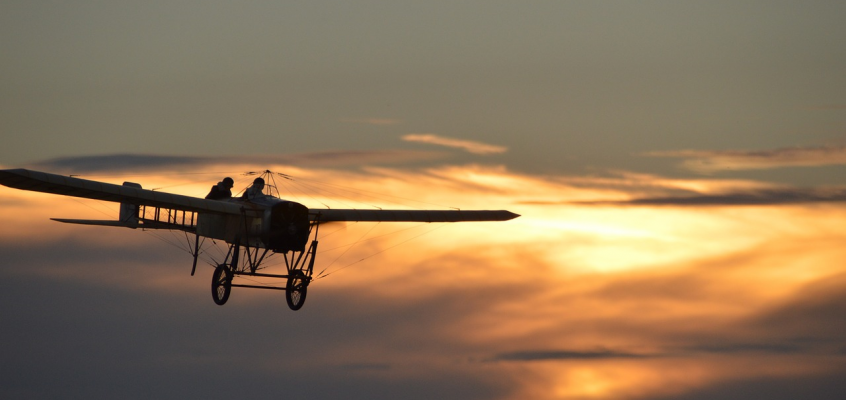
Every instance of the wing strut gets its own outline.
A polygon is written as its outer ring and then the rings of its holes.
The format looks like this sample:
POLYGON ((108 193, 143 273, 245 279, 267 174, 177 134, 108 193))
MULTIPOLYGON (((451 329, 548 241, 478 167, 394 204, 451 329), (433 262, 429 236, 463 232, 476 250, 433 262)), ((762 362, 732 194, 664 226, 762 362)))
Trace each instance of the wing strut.
POLYGON ((193 263, 192 267, 191 276, 194 276, 195 273, 198 260, 199 248, 199 240, 200 236, 199 234, 195 234, 195 244, 193 254, 193 263))

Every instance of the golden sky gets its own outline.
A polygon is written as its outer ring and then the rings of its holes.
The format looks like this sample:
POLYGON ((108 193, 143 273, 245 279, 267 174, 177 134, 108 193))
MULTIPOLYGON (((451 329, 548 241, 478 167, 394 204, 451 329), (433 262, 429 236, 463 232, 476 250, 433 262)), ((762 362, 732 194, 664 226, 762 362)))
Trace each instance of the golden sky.
MULTIPOLYGON (((471 393, 483 398, 593 399, 694 397, 698 393, 717 395, 743 382, 753 388, 768 382, 822 382, 824 388, 844 372, 842 316, 846 235, 841 226, 846 210, 838 203, 632 205, 623 202, 676 187, 696 187, 704 193, 722 190, 760 189, 761 183, 705 179, 682 181, 646 176, 618 181, 564 176, 537 176, 510 172, 506 167, 455 165, 419 170, 378 167, 356 171, 276 165, 270 169, 293 176, 293 180, 277 179, 282 195, 314 207, 507 209, 523 216, 501 223, 425 224, 366 223, 327 225, 322 231, 316 271, 326 274, 312 285, 303 311, 288 311, 280 293, 236 288, 225 307, 215 306, 207 296, 212 268, 203 262, 196 277, 189 277, 191 255, 177 249, 187 241, 179 234, 100 227, 70 226, 49 221, 48 217, 113 218, 118 210, 115 204, 3 189, 1 243, 15 310, 5 334, 30 338, 11 352, 15 365, 43 357, 49 365, 63 365, 41 349, 46 341, 109 347, 110 339, 81 339, 93 317, 116 323, 105 331, 123 338, 106 353, 145 371, 166 362, 214 375, 216 363, 228 363, 236 377, 251 373, 304 391, 326 373, 334 383, 313 393, 329 397, 353 378, 386 397, 407 386, 427 395, 471 393), (132 329, 138 323, 174 330, 151 339, 140 337, 152 327, 132 329), (225 335, 191 319, 222 327, 225 335), (216 347, 215 340, 234 340, 230 346, 216 347)), ((250 165, 212 165, 194 169, 194 175, 130 171, 99 179, 119 183, 127 178, 148 187, 200 197, 229 168, 239 190, 251 182, 250 165)), ((63 354, 81 358, 81 367, 103 369, 107 354, 89 356, 67 348, 63 354)))

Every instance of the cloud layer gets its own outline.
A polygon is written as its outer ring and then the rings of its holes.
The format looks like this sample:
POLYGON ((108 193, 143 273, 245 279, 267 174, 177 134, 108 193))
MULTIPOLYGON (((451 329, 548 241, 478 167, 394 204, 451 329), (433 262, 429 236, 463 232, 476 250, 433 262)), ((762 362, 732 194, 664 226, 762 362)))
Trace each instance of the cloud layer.
POLYGON ((731 206, 754 205, 777 205, 823 203, 837 203, 846 202, 846 188, 775 188, 771 189, 748 190, 740 192, 734 192, 711 194, 704 194, 669 197, 646 197, 627 200, 609 200, 573 202, 573 204, 598 205, 643 205, 684 206, 731 206))
POLYGON ((223 157, 144 154, 113 154, 96 156, 64 157, 41 161, 31 164, 31 168, 61 172, 66 171, 80 173, 170 169, 174 171, 190 172, 191 168, 201 168, 212 165, 298 165, 314 167, 324 166, 363 165, 372 165, 402 163, 418 160, 429 160, 441 158, 442 154, 434 152, 399 150, 369 150, 357 151, 341 150, 277 155, 221 156, 223 157))
POLYGON ((444 137, 432 134, 409 134, 403 136, 403 140, 413 142, 424 143, 453 148, 461 149, 474 154, 494 154, 503 153, 509 150, 505 147, 473 141, 444 137))
MULTIPOLYGON (((331 273, 310 286, 307 304, 299 312, 288 311, 281 293, 237 288, 226 306, 216 306, 209 297, 210 265, 220 250, 207 246, 195 277, 190 276, 191 256, 178 245, 191 239, 179 234, 113 228, 69 226, 48 221, 49 217, 98 218, 117 215, 117 206, 2 188, 0 251, 4 256, 3 327, 0 331, 0 350, 4 355, 0 385, 6 397, 60 397, 70 391, 91 398, 137 397, 179 398, 185 395, 274 397, 281 387, 294 398, 615 398, 707 398, 709 394, 767 395, 775 399, 794 398, 792 391, 772 392, 767 383, 790 382, 813 398, 843 391, 839 376, 846 372, 846 325, 839 323, 846 306, 844 207, 835 202, 764 207, 701 207, 695 202, 678 208, 671 200, 661 207, 575 204, 563 200, 658 198, 667 193, 713 193, 716 189, 759 190, 768 186, 746 181, 678 180, 646 175, 621 175, 615 178, 526 175, 491 166, 449 166, 413 171, 381 167, 356 168, 300 167, 280 187, 283 196, 312 206, 408 208, 504 208, 523 215, 519 219, 496 224, 352 224, 322 229, 316 268, 331 273), (211 383, 226 380, 225 388, 211 383)), ((175 178, 154 171, 138 180, 147 188, 170 184, 175 178)), ((173 188, 181 194, 202 195, 213 181, 173 188)), ((194 163, 200 171, 218 171, 220 163, 194 163)), ((254 165, 254 170, 277 169, 275 165, 254 165)))
POLYGON ((709 174, 729 170, 754 170, 790 167, 814 167, 832 165, 846 165, 846 146, 823 146, 821 147, 791 147, 757 151, 729 150, 719 151, 685 150, 648 152, 641 155, 652 157, 677 158, 686 159, 681 163, 684 168, 703 174, 709 174))

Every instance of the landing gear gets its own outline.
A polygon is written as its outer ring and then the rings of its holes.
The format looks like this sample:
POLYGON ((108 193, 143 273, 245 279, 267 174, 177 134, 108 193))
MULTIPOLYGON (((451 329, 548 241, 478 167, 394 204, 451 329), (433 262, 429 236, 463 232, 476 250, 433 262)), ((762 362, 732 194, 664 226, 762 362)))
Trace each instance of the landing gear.
POLYGON ((307 293, 307 289, 312 279, 314 259, 317 249, 317 242, 315 239, 308 248, 301 251, 289 251, 281 254, 284 258, 287 269, 287 274, 272 274, 256 272, 269 250, 247 247, 241 248, 238 243, 231 244, 224 263, 218 264, 213 274, 211 285, 212 296, 215 304, 222 305, 226 303, 233 287, 284 290, 287 304, 291 310, 298 310, 303 307, 307 293), (244 284, 236 284, 232 281, 239 276, 266 278, 279 278, 287 280, 285 287, 266 285, 244 284), (239 258, 244 259, 239 264, 239 258), (238 256, 243 252, 243 257, 238 256))
POLYGON ((286 300, 290 309, 295 311, 300 309, 303 305, 306 298, 308 285, 310 280, 301 270, 297 270, 288 276, 286 288, 286 300))
POLYGON ((233 276, 232 273, 226 264, 219 264, 215 269, 212 279, 211 287, 213 300, 216 304, 221 305, 225 304, 228 299, 231 292, 231 284, 233 276))

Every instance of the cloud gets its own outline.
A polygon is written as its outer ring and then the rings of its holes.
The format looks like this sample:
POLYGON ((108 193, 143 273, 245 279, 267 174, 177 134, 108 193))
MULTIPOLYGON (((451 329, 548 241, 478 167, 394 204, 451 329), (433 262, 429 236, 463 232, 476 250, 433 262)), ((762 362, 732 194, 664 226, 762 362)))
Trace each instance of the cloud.
POLYGON ((785 205, 836 203, 846 202, 846 187, 838 186, 796 187, 742 179, 681 179, 616 171, 609 177, 564 177, 558 178, 561 182, 581 189, 582 194, 590 193, 588 189, 593 189, 594 198, 570 195, 568 199, 554 198, 550 196, 534 198, 527 196, 518 203, 533 206, 596 205, 603 206, 679 206, 683 207, 785 205))
POLYGON ((53 171, 70 171, 82 173, 114 171, 124 171, 165 168, 188 168, 202 166, 208 164, 213 158, 207 157, 131 154, 109 154, 107 155, 99 155, 57 158, 35 162, 30 165, 32 168, 53 171))
POLYGON ((735 354, 755 353, 781 355, 786 354, 796 354, 809 348, 795 343, 754 343, 732 342, 730 338, 728 342, 712 343, 705 342, 680 348, 669 348, 653 353, 642 353, 602 349, 589 351, 575 350, 531 350, 500 353, 487 360, 493 362, 505 361, 510 362, 568 361, 616 360, 662 358, 694 354, 728 355, 735 354))
POLYGON ((846 188, 784 188, 780 189, 763 189, 713 194, 704 194, 689 196, 649 197, 636 198, 628 200, 611 200, 567 202, 569 204, 596 205, 669 206, 733 206, 756 205, 779 205, 825 203, 837 203, 846 202, 846 188))
POLYGON ((343 370, 354 371, 385 371, 391 369, 391 367, 389 364, 381 363, 352 363, 348 364, 340 365, 339 368, 343 370))
POLYGON ((806 349, 794 343, 704 343, 684 348, 683 350, 688 352, 712 354, 724 354, 747 353, 782 354, 797 353, 806 349))
POLYGON ((382 164, 392 164, 443 158, 443 154, 435 152, 400 150, 367 150, 357 151, 344 150, 340 151, 329 151, 272 155, 197 156, 186 156, 143 154, 115 154, 56 158, 32 163, 29 167, 52 172, 61 172, 84 173, 153 170, 168 170, 188 171, 214 165, 254 165, 283 164, 307 167, 382 164))
POLYGON ((413 142, 425 143, 448 147, 461 149, 474 154, 495 154, 507 152, 507 147, 487 144, 479 142, 443 137, 432 134, 409 134, 402 137, 403 140, 413 142))
MULTIPOLYGON (((575 189, 556 199, 554 193, 547 191, 547 195, 536 198, 525 196, 519 201, 519 204, 557 206, 580 204, 594 204, 623 205, 633 199, 685 199, 689 197, 735 193, 751 193, 772 190, 785 190, 786 187, 764 182, 744 179, 686 178, 671 178, 658 175, 611 170, 601 175, 575 176, 557 176, 554 180, 575 189)), ((810 188, 815 191, 820 188, 810 188)))
POLYGON ((640 155, 650 157, 679 158, 686 159, 681 163, 682 167, 699 173, 706 174, 729 170, 754 170, 793 167, 815 167, 846 164, 846 146, 822 146, 818 147, 791 147, 757 151, 731 150, 718 151, 694 150, 661 151, 649 152, 640 155))
POLYGON ((602 349, 591 351, 557 350, 516 351, 497 354, 490 361, 521 361, 525 362, 540 361, 588 360, 637 359, 651 357, 650 355, 632 353, 602 349))
POLYGON ((794 295, 775 305, 771 309, 765 310, 748 321, 749 325, 763 332, 769 331, 800 338, 802 343, 838 346, 838 350, 846 349, 846 342, 840 339, 846 336, 846 322, 842 317, 846 311, 846 273, 839 273, 810 283, 800 288, 794 295))
MULTIPOLYGON (((162 241, 191 242, 183 235, 127 229, 71 226, 48 221, 49 217, 104 218, 74 199, 0 188, 0 197, 14 200, 0 210, 0 248, 5 284, 0 300, 7 305, 0 337, 0 351, 5 355, 0 377, 2 397, 60 397, 70 391, 92 398, 114 398, 130 392, 144 397, 177 398, 192 395, 265 397, 282 386, 296 398, 551 398, 693 397, 726 389, 758 388, 753 382, 788 380, 807 384, 815 376, 836 376, 843 371, 844 256, 846 209, 835 206, 727 208, 586 207, 559 200, 655 198, 674 193, 704 195, 779 187, 737 180, 676 180, 655 176, 620 175, 613 178, 523 175, 503 167, 453 165, 416 170, 384 166, 363 168, 299 167, 294 180, 284 182, 304 205, 340 207, 439 208, 431 203, 467 208, 496 207, 524 214, 509 222, 434 225, 352 224, 340 230, 322 228, 316 268, 334 273, 310 285, 308 300, 302 311, 288 311, 281 291, 236 289, 224 308, 212 303, 209 288, 212 267, 201 261, 195 276, 190 276, 191 255, 162 241), (208 385, 209 379, 233 382, 223 389, 208 385), (280 334, 296 346, 279 345, 280 334), (55 378, 45 385, 43 375, 55 378)), ((828 389, 843 394, 839 381, 825 379, 819 388, 805 385, 811 398, 828 389)), ((169 174, 153 171, 138 182, 150 187, 169 182, 169 174)), ((220 170, 204 158, 195 164, 201 172, 220 170)), ((207 183, 183 192, 204 195, 207 183)), ((108 202, 109 216, 117 215, 117 206, 108 202)), ((323 153, 331 161, 342 155, 323 153)))

